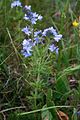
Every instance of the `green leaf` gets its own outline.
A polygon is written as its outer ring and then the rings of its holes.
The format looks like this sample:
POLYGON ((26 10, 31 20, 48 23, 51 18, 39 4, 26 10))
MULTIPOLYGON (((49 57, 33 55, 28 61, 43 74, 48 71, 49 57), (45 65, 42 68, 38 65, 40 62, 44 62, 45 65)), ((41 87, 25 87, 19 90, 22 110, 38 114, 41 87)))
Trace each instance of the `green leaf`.
MULTIPOLYGON (((42 119, 43 120, 53 120, 52 114, 51 114, 49 110, 45 110, 47 111, 43 111, 41 115, 42 119)), ((46 105, 42 107, 44 108, 48 107, 46 106, 46 105)))
POLYGON ((57 91, 61 93, 64 94, 70 90, 69 84, 66 78, 67 77, 64 77, 60 78, 60 79, 56 81, 56 86, 55 84, 56 90, 57 91))
MULTIPOLYGON (((54 106, 55 106, 54 101, 52 101, 53 98, 52 93, 52 89, 48 89, 47 95, 46 98, 47 102, 46 100, 47 104, 47 107, 54 106)), ((54 109, 50 109, 49 111, 53 117, 54 118, 56 119, 54 120, 57 120, 57 111, 56 113, 57 109, 55 107, 54 109)))

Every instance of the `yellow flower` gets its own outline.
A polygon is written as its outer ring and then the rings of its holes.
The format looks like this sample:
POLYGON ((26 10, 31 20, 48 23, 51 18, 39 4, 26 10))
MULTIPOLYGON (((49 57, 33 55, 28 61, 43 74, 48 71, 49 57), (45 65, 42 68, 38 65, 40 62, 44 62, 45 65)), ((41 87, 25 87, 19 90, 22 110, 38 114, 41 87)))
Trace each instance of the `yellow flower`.
POLYGON ((72 22, 74 23, 72 23, 74 27, 76 27, 80 24, 76 21, 76 20, 72 22))

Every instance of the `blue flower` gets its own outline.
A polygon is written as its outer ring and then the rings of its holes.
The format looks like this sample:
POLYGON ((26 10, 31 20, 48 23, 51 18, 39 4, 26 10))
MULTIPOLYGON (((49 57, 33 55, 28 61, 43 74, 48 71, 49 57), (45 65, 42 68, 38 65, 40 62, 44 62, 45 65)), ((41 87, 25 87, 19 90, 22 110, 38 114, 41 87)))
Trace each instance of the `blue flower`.
POLYGON ((53 44, 51 45, 50 45, 48 49, 52 52, 56 52, 57 55, 58 53, 59 48, 57 47, 53 44))
POLYGON ((43 17, 40 15, 38 16, 38 20, 42 20, 43 17))
POLYGON ((15 0, 12 4, 11 2, 11 8, 18 6, 22 7, 21 2, 18 0, 16 2, 15 0))
POLYGON ((40 30, 35 32, 34 33, 34 37, 35 43, 41 43, 42 41, 41 42, 42 38, 42 31, 40 30))
POLYGON ((25 20, 29 20, 29 19, 28 15, 25 14, 24 18, 25 20))
POLYGON ((36 15, 29 11, 28 11, 26 15, 25 13, 24 19, 31 22, 32 24, 36 24, 37 19, 35 19, 37 18, 32 16, 34 15, 36 15))
POLYGON ((54 44, 53 44, 49 46, 49 50, 52 52, 54 52, 56 48, 54 44))
POLYGON ((21 50, 21 54, 22 53, 24 57, 28 57, 32 55, 31 53, 27 53, 26 50, 22 49, 24 50, 21 50))
POLYGON ((26 15, 25 13, 24 19, 30 21, 32 24, 36 24, 37 19, 38 20, 42 20, 42 16, 37 14, 36 15, 36 11, 35 13, 28 11, 26 15))
POLYGON ((25 5, 24 9, 27 10, 31 11, 31 6, 29 5, 30 6, 25 5))
POLYGON ((52 28, 54 27, 50 27, 45 29, 44 30, 42 34, 44 36, 46 36, 55 35, 53 36, 57 35, 56 29, 52 28))
POLYGON ((33 44, 31 40, 32 39, 25 40, 27 39, 24 39, 22 44, 23 46, 23 50, 20 52, 26 57, 28 57, 32 55, 31 51, 32 51, 33 44))
POLYGON ((55 51, 56 53, 57 55, 59 51, 59 50, 58 46, 55 51))
POLYGON ((61 41, 62 35, 60 33, 59 35, 55 35, 54 40, 58 42, 59 42, 60 39, 61 41))
POLYGON ((38 16, 38 15, 35 11, 33 14, 33 18, 37 18, 38 16))
POLYGON ((40 30, 35 32, 34 33, 34 37, 38 37, 36 36, 42 35, 42 31, 40 30))
POLYGON ((30 36, 31 34, 30 28, 26 26, 26 27, 21 30, 27 35, 30 36))
POLYGON ((39 37, 35 37, 34 39, 35 41, 34 42, 35 44, 40 42, 40 38, 39 37))
POLYGON ((37 19, 36 18, 32 18, 31 21, 32 24, 36 24, 37 19))

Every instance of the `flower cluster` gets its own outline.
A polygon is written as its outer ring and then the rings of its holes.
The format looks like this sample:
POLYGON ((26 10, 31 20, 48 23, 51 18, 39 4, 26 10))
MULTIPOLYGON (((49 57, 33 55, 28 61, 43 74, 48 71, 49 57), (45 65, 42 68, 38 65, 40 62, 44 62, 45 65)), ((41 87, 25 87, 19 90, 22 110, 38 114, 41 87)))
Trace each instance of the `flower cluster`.
POLYGON ((42 16, 37 14, 36 12, 32 12, 31 10, 31 6, 27 6, 27 4, 24 8, 25 13, 26 13, 24 17, 24 19, 30 22, 32 23, 30 24, 36 24, 37 20, 42 20, 43 17, 42 16))
MULTIPOLYGON (((34 31, 33 27, 32 29, 31 26, 27 26, 23 28, 22 31, 23 32, 25 33, 28 39, 26 40, 27 39, 23 40, 22 47, 23 45, 23 50, 21 51, 24 56, 27 57, 31 56, 32 54, 32 50, 33 52, 32 48, 37 44, 42 42, 42 30, 40 30, 34 31), (31 36, 33 36, 33 37, 31 40, 31 36)), ((32 12, 31 10, 31 6, 27 6, 27 4, 23 9, 25 13, 24 19, 27 21, 29 21, 32 25, 37 24, 35 23, 39 20, 42 20, 43 17, 35 12, 32 12)))
MULTIPOLYGON (((61 34, 57 34, 59 33, 52 27, 47 28, 43 30, 36 30, 35 32, 34 26, 37 22, 38 20, 42 20, 43 17, 35 12, 32 12, 30 4, 29 6, 26 5, 23 9, 25 13, 25 15, 23 19, 24 19, 29 22, 30 22, 30 25, 27 26, 22 29, 22 32, 25 33, 27 39, 24 39, 22 43, 23 48, 21 52, 25 57, 28 57, 32 55, 33 47, 36 47, 34 46, 38 44, 42 44, 44 43, 44 39, 45 41, 47 36, 50 40, 51 38, 50 44, 48 49, 52 52, 56 52, 54 53, 58 54, 58 50, 59 50, 58 46, 55 45, 56 41, 57 43, 61 40, 62 36, 61 34)), ((20 4, 19 0, 18 1, 14 1, 11 5, 11 9, 12 8, 16 6, 20 6, 21 8, 21 2, 20 4)))
POLYGON ((34 32, 32 28, 31 30, 30 28, 26 26, 26 27, 21 30, 26 34, 29 39, 24 39, 22 44, 23 48, 23 50, 21 51, 24 56, 27 57, 31 56, 33 54, 30 52, 34 51, 31 49, 37 44, 42 43, 42 31, 41 30, 37 31, 34 32), (32 36, 33 33, 33 39, 29 38, 32 36))
POLYGON ((57 33, 56 29, 52 28, 54 27, 50 27, 46 29, 45 29, 42 34, 44 36, 48 36, 48 37, 52 35, 53 37, 54 35, 54 39, 56 42, 60 42, 59 41, 62 37, 62 35, 57 33))
MULTIPOLYGON (((46 36, 44 37, 48 36, 50 39, 50 36, 52 36, 52 40, 56 42, 59 42, 61 40, 62 36, 62 35, 57 33, 56 29, 52 28, 54 27, 50 27, 46 29, 45 28, 42 34, 42 36, 46 36)), ((55 44, 51 44, 49 47, 49 50, 52 52, 54 52, 55 50, 56 54, 58 54, 59 47, 58 49, 57 45, 56 47, 55 44)))
POLYGON ((52 28, 54 27, 50 27, 45 29, 44 30, 42 35, 44 36, 48 36, 48 37, 52 35, 52 36, 55 35, 53 36, 57 35, 56 29, 52 28))

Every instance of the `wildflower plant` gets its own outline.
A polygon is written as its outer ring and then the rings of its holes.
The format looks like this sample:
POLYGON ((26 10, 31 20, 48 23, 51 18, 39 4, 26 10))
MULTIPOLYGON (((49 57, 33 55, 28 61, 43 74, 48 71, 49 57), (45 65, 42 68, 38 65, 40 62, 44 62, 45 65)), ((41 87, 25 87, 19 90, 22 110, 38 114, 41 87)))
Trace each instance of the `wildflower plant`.
POLYGON ((69 119, 77 119, 77 115, 80 119, 79 103, 80 105, 80 46, 80 16, 78 19, 79 13, 79 5, 77 0, 75 6, 76 4, 77 11, 74 6, 72 8, 71 4, 74 2, 69 0, 63 1, 56 0, 52 1, 48 0, 41 1, 43 0, 7 0, 0 0, 0 11, 2 15, 0 15, 1 20, 0 21, 0 33, 1 37, 0 42, 0 48, 1 52, 0 59, 0 90, 1 90, 0 94, 1 98, 0 103, 1 104, 0 119, 17 120, 19 115, 19 120, 28 119, 33 120, 47 120, 45 119, 53 120, 53 119, 57 120, 62 118, 67 119, 69 115, 69 119), (65 37, 63 39, 62 33, 65 37), (59 27, 60 33, 58 30, 59 27), (39 10, 39 14, 38 11, 36 11, 39 10))
POLYGON ((26 66, 29 68, 27 70, 26 68, 27 75, 26 75, 28 80, 28 76, 30 80, 29 82, 32 87, 31 93, 30 95, 32 96, 27 96, 31 103, 32 103, 34 99, 34 104, 32 104, 32 108, 35 109, 37 109, 37 100, 42 100, 44 96, 43 92, 41 92, 44 87, 46 88, 46 86, 48 83, 48 81, 47 81, 52 73, 52 66, 54 65, 51 65, 56 58, 56 54, 58 56, 59 51, 59 47, 58 44, 62 37, 62 34, 58 34, 58 32, 53 26, 51 27, 46 28, 41 30, 36 28, 36 23, 37 25, 39 20, 41 22, 43 20, 43 16, 38 14, 38 13, 32 11, 30 4, 29 6, 25 5, 24 7, 19 3, 20 1, 17 2, 13 2, 11 5, 11 9, 12 8, 17 6, 21 8, 24 13, 23 20, 23 22, 24 20, 26 25, 23 27, 21 31, 22 31, 24 35, 24 39, 21 44, 22 46, 21 54, 25 57, 25 58, 27 62, 29 57, 30 63, 30 64, 26 63, 25 61, 25 65, 29 64, 28 65, 31 67, 26 66), (52 59, 53 60, 50 60, 51 56, 53 56, 52 59), (36 79, 36 80, 34 79, 35 77, 36 79))

